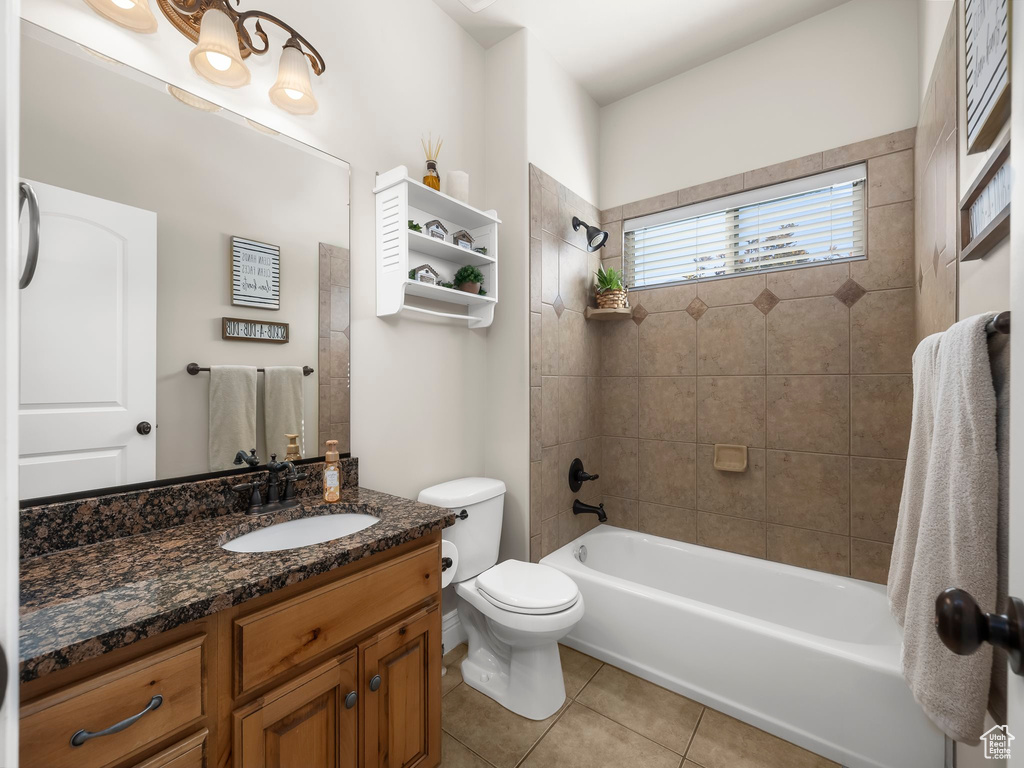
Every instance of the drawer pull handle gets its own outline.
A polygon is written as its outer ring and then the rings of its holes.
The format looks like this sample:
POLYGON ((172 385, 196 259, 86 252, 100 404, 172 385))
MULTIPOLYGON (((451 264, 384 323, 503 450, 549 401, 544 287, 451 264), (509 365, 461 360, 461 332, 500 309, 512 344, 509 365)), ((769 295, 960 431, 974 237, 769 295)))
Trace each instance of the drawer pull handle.
POLYGON ((159 708, 163 702, 163 697, 160 695, 155 695, 150 701, 148 705, 140 712, 105 729, 97 732, 92 732, 82 729, 76 732, 71 738, 70 744, 74 747, 79 747, 91 739, 118 733, 126 729, 138 721, 141 717, 150 712, 159 708))
POLYGON ((356 705, 357 701, 357 691, 353 691, 348 693, 344 701, 346 709, 352 709, 356 705))
POLYGON ((376 692, 380 688, 381 684, 381 678, 379 675, 375 675, 370 681, 369 686, 371 692, 376 692))

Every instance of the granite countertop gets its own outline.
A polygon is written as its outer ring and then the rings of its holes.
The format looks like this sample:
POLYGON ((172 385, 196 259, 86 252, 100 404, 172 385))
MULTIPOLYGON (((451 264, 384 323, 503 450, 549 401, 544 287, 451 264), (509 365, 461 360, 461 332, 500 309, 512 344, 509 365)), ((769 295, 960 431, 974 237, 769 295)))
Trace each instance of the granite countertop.
POLYGON ((300 507, 264 515, 228 514, 25 559, 21 562, 20 633, 20 679, 25 682, 88 659, 407 542, 452 524, 455 516, 447 510, 363 488, 343 488, 339 504, 326 505, 319 499, 304 500, 300 507), (368 513, 380 518, 380 522, 350 536, 316 545, 277 552, 244 554, 221 550, 221 544, 247 532, 289 519, 342 512, 368 513))

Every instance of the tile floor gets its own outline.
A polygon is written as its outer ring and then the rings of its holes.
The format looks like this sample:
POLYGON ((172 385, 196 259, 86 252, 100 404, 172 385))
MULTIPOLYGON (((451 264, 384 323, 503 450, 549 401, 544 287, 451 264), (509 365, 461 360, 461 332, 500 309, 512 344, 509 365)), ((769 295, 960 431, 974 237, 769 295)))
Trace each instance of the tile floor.
POLYGON ((515 715, 464 683, 459 669, 467 647, 462 644, 444 656, 445 675, 442 679, 442 768, 678 768, 839 768, 837 764, 718 712, 567 647, 560 646, 567 698, 561 710, 543 722, 531 721, 515 715))

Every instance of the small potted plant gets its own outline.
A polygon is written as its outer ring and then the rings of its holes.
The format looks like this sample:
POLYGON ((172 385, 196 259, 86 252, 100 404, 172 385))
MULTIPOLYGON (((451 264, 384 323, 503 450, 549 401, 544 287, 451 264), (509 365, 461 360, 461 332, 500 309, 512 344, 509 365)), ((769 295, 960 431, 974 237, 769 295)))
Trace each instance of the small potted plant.
POLYGON ((605 269, 602 265, 596 273, 595 295, 598 307, 603 309, 620 308, 628 308, 627 292, 620 272, 612 268, 605 269))
POLYGON ((484 278, 482 272, 475 266, 467 265, 460 268, 456 273, 453 279, 454 284, 457 286, 458 290, 473 294, 483 294, 482 287, 484 278))

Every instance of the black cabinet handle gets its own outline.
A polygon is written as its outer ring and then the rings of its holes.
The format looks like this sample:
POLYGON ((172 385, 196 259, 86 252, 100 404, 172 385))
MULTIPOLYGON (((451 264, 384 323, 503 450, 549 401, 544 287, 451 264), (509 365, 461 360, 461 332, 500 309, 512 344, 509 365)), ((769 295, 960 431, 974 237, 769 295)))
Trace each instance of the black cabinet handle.
POLYGON ((1024 675, 1024 602, 1015 597, 1009 597, 1007 615, 983 613, 974 598, 965 590, 951 588, 942 592, 936 600, 935 619, 937 632, 941 640, 950 650, 959 655, 972 655, 985 641, 1006 651, 1010 667, 1015 674, 1024 675))
POLYGON ((90 740, 94 738, 116 734, 126 729, 137 722, 142 717, 149 712, 159 708, 163 702, 163 697, 160 695, 155 695, 150 701, 148 705, 140 712, 105 729, 97 732, 92 732, 82 729, 76 732, 71 738, 70 742, 73 747, 78 747, 90 740))
POLYGON ((26 201, 29 205, 29 241, 25 266, 19 282, 19 289, 25 289, 31 283, 38 263, 39 245, 40 212, 36 195, 31 186, 22 181, 19 186, 19 216, 26 201))
POLYGON ((358 697, 356 691, 350 691, 345 698, 344 703, 346 709, 352 709, 356 705, 358 697))
POLYGON ((371 692, 376 692, 380 688, 381 684, 381 678, 379 675, 375 675, 370 681, 369 686, 371 692))
POLYGON ((144 436, 150 434, 152 430, 152 425, 146 421, 142 421, 137 424, 136 429, 139 434, 144 436))

